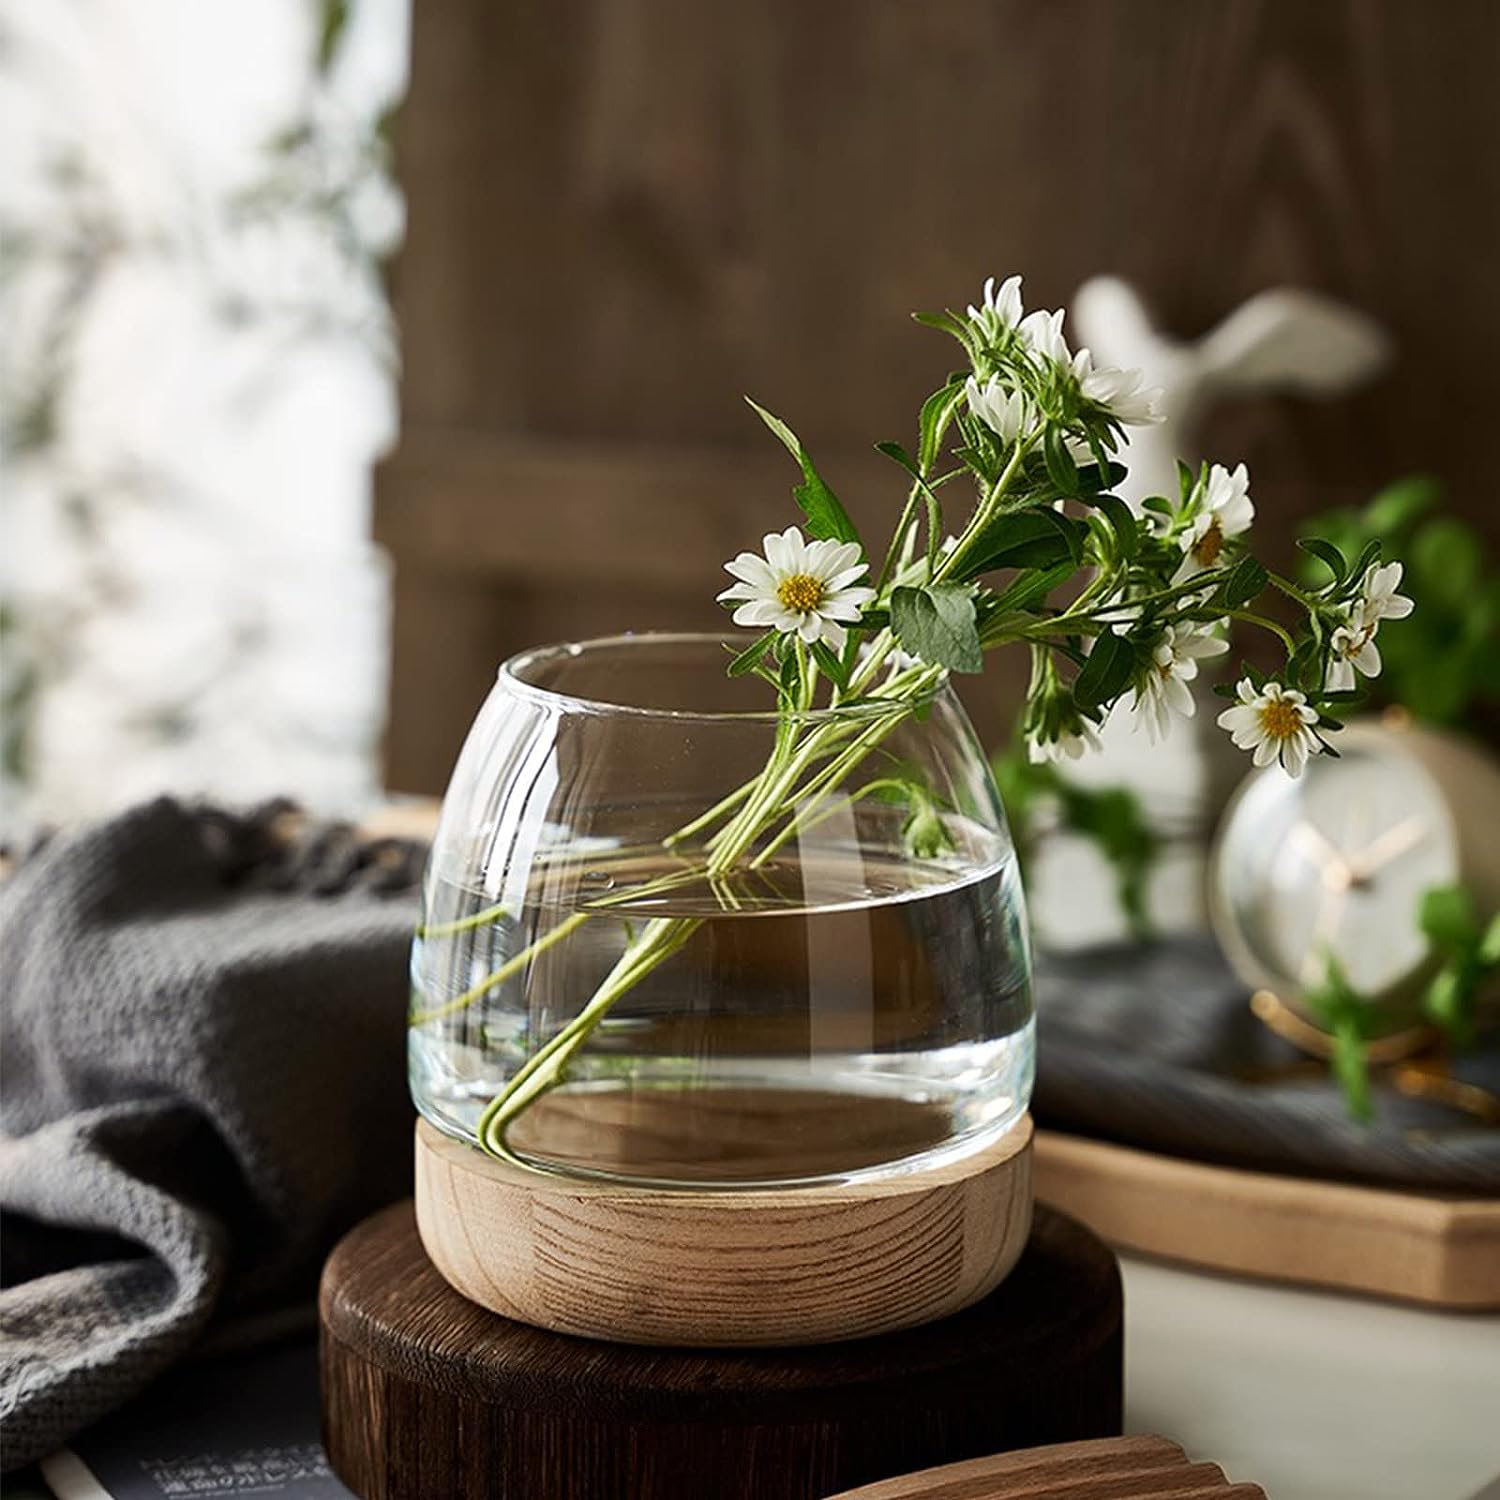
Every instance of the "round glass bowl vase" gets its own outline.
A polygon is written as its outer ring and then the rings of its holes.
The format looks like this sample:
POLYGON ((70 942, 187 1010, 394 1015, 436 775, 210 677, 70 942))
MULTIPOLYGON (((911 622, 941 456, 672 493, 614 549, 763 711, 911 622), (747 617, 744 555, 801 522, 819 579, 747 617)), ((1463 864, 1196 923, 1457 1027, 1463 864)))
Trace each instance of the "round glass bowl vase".
POLYGON ((412 960, 410 1085, 419 1112, 443 1133, 552 1174, 640 1188, 746 1189, 845 1184, 928 1169, 983 1149, 1025 1114, 1033 1079, 1034 1033, 1026 920, 1014 852, 984 754, 957 698, 943 682, 912 703, 865 702, 778 718, 768 683, 725 672, 735 643, 716 636, 640 635, 534 650, 507 661, 469 736, 443 803, 412 960))

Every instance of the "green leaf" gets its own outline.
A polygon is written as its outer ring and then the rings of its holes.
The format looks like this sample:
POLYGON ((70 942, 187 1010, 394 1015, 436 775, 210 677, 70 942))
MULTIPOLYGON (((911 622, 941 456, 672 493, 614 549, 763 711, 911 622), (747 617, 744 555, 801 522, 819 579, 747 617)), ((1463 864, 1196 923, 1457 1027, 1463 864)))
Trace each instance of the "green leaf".
POLYGON ((964 381, 961 379, 950 383, 932 394, 922 405, 919 420, 919 439, 918 466, 922 474, 930 473, 955 410, 964 393, 964 381))
POLYGON ((1362 549, 1350 573, 1349 581, 1352 586, 1362 581, 1368 568, 1379 560, 1382 550, 1382 543, 1377 539, 1370 539, 1362 549))
POLYGON ((1487 966, 1500 965, 1500 913, 1496 913, 1489 922, 1479 943, 1477 955, 1481 963, 1487 966))
POLYGON ((970 340, 970 331, 966 322, 950 311, 939 312, 916 312, 912 314, 914 320, 922 325, 948 333, 959 340, 968 349, 970 340))
POLYGON ((1124 478, 1128 472, 1124 465, 1109 461, 1102 472, 1099 464, 1095 462, 1077 468, 1077 490, 1079 495, 1085 497, 1110 490, 1124 478))
POLYGON ((992 613, 997 615, 1022 609, 1039 602, 1074 573, 1076 567, 1069 558, 1049 569, 1029 569, 1021 573, 1012 584, 995 598, 992 613))
POLYGON ((1002 568, 1050 568, 1066 559, 1076 568, 1082 561, 1082 528, 1075 522, 1045 507, 1002 514, 995 518, 976 539, 967 572, 967 576, 1002 568))
POLYGON ((848 671, 839 657, 825 641, 819 640, 812 645, 813 656, 819 667, 841 690, 847 688, 849 679, 848 671))
POLYGON ((316 59, 317 70, 326 75, 332 67, 348 27, 350 7, 349 0, 322 0, 316 59))
POLYGON ((920 481, 922 476, 916 461, 900 442, 893 441, 877 442, 874 446, 881 453, 890 458, 906 471, 912 478, 920 481))
POLYGON ((814 538, 861 543, 857 529, 832 490, 820 476, 800 439, 781 419, 746 397, 746 401, 798 462, 804 475, 804 483, 793 486, 793 493, 806 517, 809 531, 814 538))
POLYGON ((1329 569, 1335 583, 1342 582, 1348 574, 1348 563, 1342 552, 1332 543, 1321 537, 1305 537, 1297 542, 1298 547, 1319 560, 1329 569))
POLYGON ((1067 449, 1061 430, 1057 427, 1048 425, 1043 442, 1043 456, 1047 473, 1059 494, 1064 497, 1074 496, 1079 490, 1077 465, 1067 449))
POLYGON ((1097 709, 1114 700, 1129 684, 1134 668, 1134 652, 1128 641, 1109 628, 1097 637, 1073 686, 1073 696, 1080 709, 1087 711, 1097 709))
POLYGON ((1179 506, 1185 507, 1196 484, 1198 476, 1186 463, 1179 459, 1176 466, 1179 480, 1179 506))
POLYGON ((1240 560, 1225 582, 1222 595, 1225 605, 1230 608, 1238 608, 1251 601, 1263 591, 1269 580, 1267 570, 1252 556, 1247 555, 1240 560))
POLYGON ((983 654, 976 626, 974 601, 967 587, 951 585, 930 585, 923 588, 898 587, 891 596, 892 624, 898 639, 905 649, 928 663, 967 673, 977 673, 983 669, 983 654))
POLYGON ((1467 948, 1479 942, 1481 930, 1470 893, 1461 884, 1431 887, 1421 897, 1418 914, 1418 923, 1424 934, 1434 943, 1444 948, 1455 949, 1467 948))
POLYGON ((1137 517, 1126 502, 1112 494, 1103 493, 1082 498, 1084 503, 1102 512, 1114 534, 1118 555, 1128 562, 1137 556, 1140 538, 1140 524, 1137 517))
POLYGON ((1141 502, 1144 510, 1161 514, 1170 517, 1173 513, 1171 505, 1163 496, 1151 496, 1141 502))
POLYGON ((776 633, 774 630, 767 632, 749 646, 734 656, 728 666, 728 676, 735 677, 744 675, 754 670, 761 662, 776 633))
POLYGON ((1461 965, 1447 965, 1435 976, 1424 997, 1423 1008, 1428 1017, 1447 1029, 1462 1023, 1466 999, 1461 965))
POLYGON ((1340 1016, 1334 1023, 1331 1063, 1332 1069, 1342 1088, 1349 1113, 1357 1122, 1370 1123, 1375 1116, 1369 1076, 1366 1042, 1356 1022, 1349 1016, 1340 1016))

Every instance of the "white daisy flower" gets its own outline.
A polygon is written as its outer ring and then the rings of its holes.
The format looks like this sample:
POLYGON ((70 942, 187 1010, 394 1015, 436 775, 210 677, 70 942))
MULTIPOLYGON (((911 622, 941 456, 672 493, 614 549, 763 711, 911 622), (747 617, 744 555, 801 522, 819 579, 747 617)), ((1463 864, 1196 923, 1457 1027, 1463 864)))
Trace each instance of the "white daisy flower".
POLYGON ((1376 623, 1362 624, 1357 623, 1338 626, 1333 632, 1330 642, 1331 651, 1325 678, 1325 687, 1330 691, 1349 691, 1356 687, 1355 669, 1367 677, 1379 676, 1382 666, 1380 654, 1374 640, 1376 623))
POLYGON ((1375 639, 1382 618, 1399 619, 1411 614, 1414 605, 1411 599, 1396 592, 1402 579, 1403 566, 1397 561, 1382 566, 1372 565, 1366 571, 1359 594, 1352 605, 1345 623, 1335 629, 1330 640, 1331 652, 1324 685, 1331 691, 1348 691, 1356 687, 1355 670, 1369 679, 1379 675, 1383 664, 1375 639))
POLYGON ((826 539, 806 542, 795 525, 780 534, 770 533, 763 538, 764 558, 746 551, 724 566, 739 581, 717 597, 722 602, 738 602, 732 618, 736 625, 773 628, 787 634, 795 634, 808 644, 822 640, 835 650, 842 650, 848 635, 841 622, 858 622, 864 605, 876 598, 874 588, 851 586, 868 571, 857 544, 826 539))
POLYGON ((1269 681, 1258 691, 1248 676, 1237 684, 1238 703, 1218 715, 1217 724, 1229 732, 1237 748, 1254 750, 1253 763, 1262 767, 1277 759, 1290 776, 1299 775, 1308 757, 1321 753, 1323 746, 1313 730, 1319 716, 1307 703, 1304 693, 1284 688, 1278 681, 1269 681))
POLYGON ((1070 365, 1071 355, 1062 330, 1065 312, 1062 308, 1050 312, 1039 310, 1028 315, 1018 324, 1017 331, 1035 354, 1066 367, 1070 365))
POLYGON ((965 388, 969 410, 1007 444, 1012 444, 1031 423, 1030 405, 1020 391, 1008 391, 997 377, 992 377, 982 386, 970 375, 965 388))
POLYGON ((1246 464, 1240 463, 1232 472, 1217 464, 1210 469, 1206 486, 1193 521, 1179 538, 1185 558, 1174 579, 1174 584, 1215 566, 1219 561, 1225 542, 1246 532, 1252 524, 1255 512, 1248 493, 1249 479, 1246 464))
POLYGON ((1392 562, 1381 566, 1373 564, 1366 570, 1355 615, 1362 623, 1374 625, 1383 619, 1401 619, 1411 614, 1415 604, 1411 599, 1396 592, 1402 580, 1403 566, 1400 562, 1392 562))
POLYGON ((1162 391, 1159 387, 1145 387, 1143 374, 1140 370, 1110 367, 1093 369, 1091 350, 1083 347, 1073 357, 1072 370, 1084 398, 1107 411, 1125 425, 1152 425, 1163 420, 1164 414, 1161 409, 1162 391))
POLYGON ((1092 726, 1080 719, 1075 730, 1058 728, 1056 737, 1045 741, 1030 734, 1027 739, 1028 758, 1032 763, 1057 762, 1080 759, 1087 751, 1097 751, 1101 749, 1101 743, 1092 726))
POLYGON ((1168 627, 1154 651, 1151 665, 1144 679, 1133 691, 1130 709, 1139 716, 1136 725, 1143 725, 1152 744, 1164 739, 1170 731, 1173 713, 1189 719, 1195 715, 1195 702, 1187 684, 1197 677, 1201 660, 1220 656, 1229 650, 1227 642, 1213 633, 1211 627, 1200 623, 1182 622, 1168 627))
POLYGON ((1008 278, 998 285, 993 277, 986 279, 981 306, 968 305, 967 312, 970 322, 990 345, 998 344, 1022 320, 1021 277, 1017 275, 1008 278))

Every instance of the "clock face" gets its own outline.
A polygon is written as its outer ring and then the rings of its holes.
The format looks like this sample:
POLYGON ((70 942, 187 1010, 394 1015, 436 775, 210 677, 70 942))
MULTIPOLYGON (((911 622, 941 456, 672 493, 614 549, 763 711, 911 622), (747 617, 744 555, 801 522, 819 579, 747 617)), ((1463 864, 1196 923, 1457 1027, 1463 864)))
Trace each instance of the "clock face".
POLYGON ((1354 990, 1373 999, 1416 977, 1428 957, 1428 945, 1416 922, 1420 900, 1427 889, 1459 878, 1458 841, 1447 803, 1436 781, 1420 764, 1377 733, 1361 737, 1352 729, 1339 743, 1340 758, 1314 758, 1296 781, 1275 765, 1253 774, 1232 803, 1221 830, 1212 870, 1214 918, 1222 944, 1241 976, 1288 999, 1321 981, 1329 952, 1337 959, 1354 990))

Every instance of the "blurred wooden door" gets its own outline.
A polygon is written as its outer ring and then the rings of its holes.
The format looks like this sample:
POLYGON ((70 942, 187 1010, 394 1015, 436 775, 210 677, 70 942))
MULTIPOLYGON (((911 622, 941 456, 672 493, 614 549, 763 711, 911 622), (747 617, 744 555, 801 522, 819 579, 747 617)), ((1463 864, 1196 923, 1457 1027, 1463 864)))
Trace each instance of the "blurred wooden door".
MULTIPOLYGON (((1193 336, 1261 287, 1285 282, 1330 292, 1370 311, 1396 336, 1396 371, 1353 399, 1320 407, 1266 398, 1217 413, 1209 451, 1251 462, 1262 516, 1276 519, 1366 494, 1403 470, 1437 468, 1492 538, 1499 536, 1488 392, 1500 321, 1500 3, 1490 0, 942 0, 759 0, 727 6, 694 0, 420 0, 414 7, 412 87, 397 134, 410 226, 396 281, 405 357, 401 444, 378 476, 377 533, 397 564, 389 785, 437 791, 499 660, 524 644, 632 629, 716 624, 721 560, 792 519, 789 466, 739 400, 748 391, 791 420, 853 510, 879 518, 902 493, 869 444, 908 432, 916 404, 952 361, 941 337, 909 323, 909 310, 967 301, 987 274, 1024 271, 1029 305, 1060 305, 1088 275, 1114 270, 1146 289, 1170 330, 1193 336)), ((1005 690, 987 678, 981 720, 998 724, 1005 690)))

